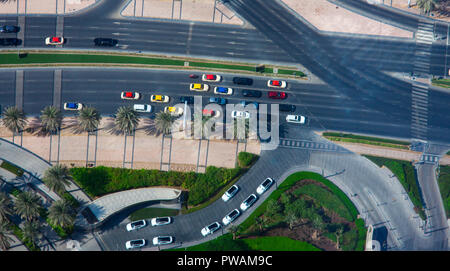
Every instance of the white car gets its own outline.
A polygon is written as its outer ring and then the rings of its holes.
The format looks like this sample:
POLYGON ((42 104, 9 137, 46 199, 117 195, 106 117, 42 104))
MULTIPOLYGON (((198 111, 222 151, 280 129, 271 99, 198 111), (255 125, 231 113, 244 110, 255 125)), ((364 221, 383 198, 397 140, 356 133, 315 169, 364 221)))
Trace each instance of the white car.
POLYGON ((200 91, 200 92, 204 91, 208 91, 209 89, 209 85, 205 84, 195 83, 191 83, 190 86, 190 90, 193 91, 200 91))
POLYGON ((134 104, 133 109, 134 111, 138 112, 142 112, 146 113, 147 112, 151 112, 152 110, 152 109, 151 105, 145 104, 134 104))
POLYGON ((252 194, 248 197, 241 203, 240 208, 243 211, 247 210, 247 209, 253 205, 253 203, 259 198, 254 194, 252 194))
POLYGON ((226 202, 229 200, 238 192, 239 188, 237 185, 234 185, 232 186, 223 194, 222 199, 225 203, 226 202))
POLYGON ((222 221, 224 225, 225 226, 232 222, 240 215, 240 211, 237 209, 235 209, 229 213, 224 217, 222 221))
POLYGON ((122 92, 121 93, 121 99, 134 100, 136 100, 140 98, 140 94, 138 92, 124 91, 122 92))
POLYGON ((151 225, 154 226, 160 226, 170 224, 172 221, 171 217, 156 217, 151 219, 151 225))
POLYGON ((69 103, 64 103, 64 110, 81 110, 83 106, 81 103, 77 103, 67 102, 69 103))
POLYGON ((233 111, 232 110, 231 117, 235 119, 240 118, 249 119, 250 117, 250 113, 245 111, 235 111, 237 110, 233 111))
POLYGON ((127 249, 137 248, 145 246, 146 242, 144 239, 139 239, 135 240, 131 240, 126 242, 126 244, 125 244, 127 249))
POLYGON ((45 40, 45 44, 48 45, 60 45, 64 43, 64 38, 62 37, 47 37, 45 40))
POLYGON ((256 190, 256 192, 260 195, 264 193, 274 182, 272 178, 266 178, 265 181, 264 181, 260 184, 256 190))
POLYGON ((232 88, 222 87, 216 87, 214 88, 214 92, 215 94, 226 95, 231 95, 233 94, 233 90, 232 88))
POLYGON ((279 88, 286 88, 287 84, 286 81, 276 80, 268 80, 267 85, 268 87, 279 88))
POLYGON ((169 244, 173 242, 173 237, 171 236, 157 236, 159 237, 154 237, 152 241, 153 243, 153 245, 162 245, 169 244))
POLYGON ((140 221, 135 221, 127 224, 126 227, 127 231, 131 231, 139 229, 146 226, 146 221, 144 220, 138 220, 140 221))
POLYGON ((217 82, 221 81, 221 77, 220 75, 208 74, 203 74, 202 77, 202 81, 213 82, 217 82))
POLYGON ((169 113, 173 116, 178 116, 182 115, 184 111, 183 108, 179 107, 167 106, 164 108, 164 112, 167 113, 169 113))
POLYGON ((295 123, 304 124, 306 120, 307 119, 303 116, 299 115, 287 115, 286 117, 286 121, 291 123, 295 123))
POLYGON ((220 229, 221 225, 217 222, 215 222, 205 227, 201 230, 202 235, 205 236, 213 233, 219 229, 220 229))

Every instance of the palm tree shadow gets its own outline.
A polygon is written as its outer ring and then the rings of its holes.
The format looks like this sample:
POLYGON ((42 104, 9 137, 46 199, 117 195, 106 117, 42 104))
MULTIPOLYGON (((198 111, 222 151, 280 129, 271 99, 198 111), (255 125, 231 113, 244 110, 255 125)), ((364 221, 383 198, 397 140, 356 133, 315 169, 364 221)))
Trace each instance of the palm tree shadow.
POLYGON ((27 128, 24 129, 24 131, 31 134, 35 136, 41 137, 45 137, 50 135, 53 134, 52 132, 48 130, 43 126, 41 121, 37 118, 35 118, 28 123, 27 128))
POLYGON ((80 134, 84 132, 85 132, 80 126, 78 121, 75 119, 69 119, 71 120, 66 120, 64 123, 64 128, 62 129, 68 129, 75 134, 80 134))
POLYGON ((109 122, 102 128, 105 130, 109 133, 113 135, 124 135, 124 132, 117 128, 117 125, 116 127, 115 122, 109 122))
POLYGON ((140 129, 144 130, 145 134, 148 135, 158 136, 161 135, 161 132, 156 129, 156 127, 155 120, 150 118, 146 118, 145 120, 144 118, 144 124, 142 128, 139 128, 140 131, 140 129))

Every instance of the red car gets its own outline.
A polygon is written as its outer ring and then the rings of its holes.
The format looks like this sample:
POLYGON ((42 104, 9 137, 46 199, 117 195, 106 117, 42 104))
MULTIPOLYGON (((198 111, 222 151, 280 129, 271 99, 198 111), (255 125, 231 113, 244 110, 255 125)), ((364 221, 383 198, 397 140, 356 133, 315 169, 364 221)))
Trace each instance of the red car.
POLYGON ((268 94, 269 98, 276 99, 285 99, 286 97, 286 93, 284 92, 278 92, 270 91, 272 92, 268 92, 268 94))
POLYGON ((190 74, 189 77, 195 79, 199 77, 198 75, 194 74, 190 74))

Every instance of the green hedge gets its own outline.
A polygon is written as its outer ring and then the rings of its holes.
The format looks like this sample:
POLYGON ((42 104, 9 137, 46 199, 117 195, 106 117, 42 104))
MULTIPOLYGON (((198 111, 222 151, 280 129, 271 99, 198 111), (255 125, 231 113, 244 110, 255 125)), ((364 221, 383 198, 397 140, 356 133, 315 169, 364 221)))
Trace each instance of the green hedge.
POLYGON ((100 166, 92 168, 71 168, 71 174, 76 182, 81 187, 92 197, 101 196, 110 193, 132 189, 155 186, 170 186, 179 187, 189 190, 188 201, 189 206, 199 204, 206 200, 210 197, 222 187, 242 172, 241 168, 228 169, 211 166, 207 167, 205 173, 165 171, 141 169, 137 170, 121 168, 113 168, 100 166))
POLYGON ((443 201, 444 208, 446 212, 447 218, 450 218, 450 166, 440 166, 440 170, 439 174, 438 183, 440 191, 441 196, 443 201))
POLYGON ((238 162, 240 167, 247 167, 251 165, 258 157, 258 155, 252 153, 246 152, 239 152, 238 157, 238 162))
POLYGON ((364 140, 369 141, 387 143, 395 144, 400 145, 409 146, 411 142, 395 140, 383 138, 380 138, 365 136, 350 134, 341 133, 333 132, 326 132, 322 134, 325 137, 336 137, 354 139, 364 140))
POLYGON ((15 165, 9 162, 2 160, 2 164, 1 162, 0 167, 10 172, 19 177, 21 177, 23 175, 24 171, 22 169, 15 165))

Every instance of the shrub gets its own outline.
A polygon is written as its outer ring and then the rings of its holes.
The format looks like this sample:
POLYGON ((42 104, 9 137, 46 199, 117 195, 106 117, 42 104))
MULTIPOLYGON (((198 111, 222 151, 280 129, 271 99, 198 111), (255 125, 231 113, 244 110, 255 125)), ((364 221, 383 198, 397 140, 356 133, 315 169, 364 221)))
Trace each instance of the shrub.
POLYGON ((258 157, 259 156, 252 153, 244 152, 240 152, 238 155, 238 162, 240 167, 247 167, 251 165, 258 157))

